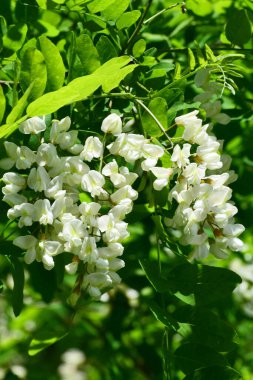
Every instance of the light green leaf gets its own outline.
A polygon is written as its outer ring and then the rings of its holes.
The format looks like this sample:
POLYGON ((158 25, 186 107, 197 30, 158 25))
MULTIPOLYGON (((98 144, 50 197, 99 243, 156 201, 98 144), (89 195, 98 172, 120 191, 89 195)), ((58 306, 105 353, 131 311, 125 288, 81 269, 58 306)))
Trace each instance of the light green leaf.
POLYGON ((146 41, 143 39, 139 39, 134 45, 132 50, 133 52, 133 56, 138 58, 139 57, 145 52, 146 48, 146 41))
POLYGON ((100 58, 100 61, 102 64, 115 57, 117 57, 117 52, 114 46, 108 37, 102 35, 96 45, 96 48, 100 58))
POLYGON ((124 13, 120 16, 116 22, 116 25, 119 30, 126 28, 128 28, 134 24, 135 24, 138 19, 140 18, 141 14, 142 13, 138 10, 132 10, 134 11, 124 13))
POLYGON ((192 10, 195 14, 199 16, 203 16, 203 17, 211 13, 213 9, 213 6, 210 1, 206 0, 188 0, 187 3, 187 9, 192 10))
POLYGON ((115 2, 115 0, 95 0, 88 4, 88 8, 91 13, 96 13, 100 12, 104 10, 115 2))
POLYGON ((43 56, 41 52, 34 48, 28 48, 24 53, 21 63, 20 82, 21 87, 24 92, 29 87, 32 82, 35 82, 31 92, 29 96, 29 100, 33 100, 37 98, 42 95, 46 87, 47 79, 47 71, 45 61, 43 56))
POLYGON ((47 9, 47 0, 36 0, 37 3, 39 7, 43 9, 47 9))
POLYGON ((109 67, 107 73, 101 74, 103 77, 102 90, 103 88, 104 92, 109 92, 113 89, 117 87, 122 80, 135 69, 138 65, 136 64, 132 64, 122 68, 122 69, 116 72, 112 72, 112 74, 109 67))
POLYGON ((188 61, 189 67, 191 71, 194 70, 195 66, 196 66, 196 62, 195 57, 192 50, 189 47, 188 50, 188 61))
POLYGON ((232 13, 229 18, 225 28, 225 33, 228 40, 234 44, 241 46, 250 40, 251 36, 251 24, 248 17, 247 13, 245 9, 237 10, 239 9, 234 9, 232 13))
POLYGON ((65 67, 60 53, 57 47, 46 37, 42 35, 39 38, 39 43, 40 49, 44 57, 47 73, 47 78, 46 91, 52 91, 56 90, 62 86, 64 82, 65 76, 65 67))
MULTIPOLYGON (((32 82, 23 95, 18 101, 14 108, 11 111, 6 120, 7 125, 8 124, 12 124, 18 119, 21 117, 27 105, 27 102, 30 94, 33 88, 34 84, 34 82, 32 82)), ((0 130, 0 137, 2 132, 2 127, 0 130)))
MULTIPOLYGON (((167 103, 165 99, 159 97, 155 97, 157 98, 152 99, 149 104, 148 107, 151 112, 155 117, 161 124, 166 131, 167 127, 167 103)), ((158 137, 162 135, 163 133, 157 122, 154 119, 147 111, 145 111, 142 116, 142 121, 143 127, 147 135, 154 137, 158 137)))
POLYGON ((104 16, 106 20, 115 21, 123 14, 128 7, 130 3, 130 0, 114 0, 112 4, 103 10, 103 16, 104 16))
POLYGON ((3 44, 4 48, 8 51, 10 51, 9 55, 11 55, 15 52, 21 48, 25 40, 27 32, 28 29, 26 24, 16 24, 18 25, 13 25, 9 27, 7 34, 3 36, 3 44))
POLYGON ((45 337, 41 337, 41 339, 35 339, 37 338, 32 339, 32 340, 29 347, 28 354, 31 356, 33 356, 37 354, 41 351, 45 349, 58 341, 64 338, 68 334, 67 332, 63 333, 62 332, 57 334, 54 332, 50 333, 52 334, 46 333, 48 334, 44 333, 45 337))
POLYGON ((42 115, 49 114, 56 111, 63 106, 85 99, 101 86, 106 92, 118 86, 122 79, 138 65, 132 65, 126 66, 131 60, 131 58, 127 56, 123 56, 114 58, 104 64, 93 73, 89 75, 77 78, 72 81, 66 86, 56 91, 44 95, 30 104, 27 109, 27 115, 30 117, 38 115, 42 115))
POLYGON ((77 53, 83 68, 83 72, 86 76, 86 74, 90 74, 93 72, 100 66, 100 62, 98 52, 91 39, 87 34, 81 34, 76 40, 76 51, 77 53))
POLYGON ((2 86, 0 84, 0 124, 2 121, 4 116, 6 105, 6 100, 2 86))

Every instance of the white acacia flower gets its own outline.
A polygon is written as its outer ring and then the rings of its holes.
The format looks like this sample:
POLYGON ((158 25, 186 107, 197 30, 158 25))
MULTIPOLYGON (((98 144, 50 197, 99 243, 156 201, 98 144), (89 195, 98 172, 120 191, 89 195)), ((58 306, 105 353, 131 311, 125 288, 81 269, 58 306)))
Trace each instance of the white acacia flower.
POLYGON ((111 195, 111 199, 114 204, 120 204, 123 200, 127 198, 127 199, 136 200, 138 197, 138 192, 131 187, 130 185, 126 185, 117 190, 111 195))
POLYGON ((35 215, 35 209, 33 204, 29 203, 21 203, 23 204, 16 205, 12 208, 8 210, 7 215, 9 219, 14 219, 19 218, 18 226, 21 228, 24 226, 31 226, 33 223, 35 215))
POLYGON ((39 251, 39 255, 45 269, 50 270, 54 267, 54 263, 53 256, 55 256, 62 252, 62 246, 60 242, 56 241, 45 240, 41 240, 38 245, 39 251))
POLYGON ((50 198, 56 199, 65 196, 66 192, 67 191, 62 189, 63 185, 63 175, 58 175, 60 176, 56 176, 50 181, 46 190, 44 190, 44 193, 46 197, 52 199, 50 198))
POLYGON ((187 123, 191 122, 193 123, 201 119, 199 119, 195 116, 200 112, 197 110, 195 110, 191 112, 186 114, 175 118, 175 123, 178 125, 185 125, 187 123))
POLYGON ((112 213, 107 215, 104 215, 98 218, 98 226, 99 230, 103 233, 103 240, 108 243, 111 243, 120 241, 129 236, 129 234, 127 230, 127 223, 120 221, 116 220, 112 213))
POLYGON ((49 143, 42 143, 39 147, 37 151, 36 161, 39 166, 43 166, 54 167, 55 165, 59 165, 60 159, 58 156, 56 148, 53 144, 49 143))
POLYGON ((39 117, 35 116, 35 117, 30 118, 23 122, 19 125, 19 130, 21 133, 28 134, 37 134, 45 130, 46 128, 46 126, 44 118, 39 117))
POLYGON ((47 171, 46 171, 44 167, 40 166, 36 169, 37 168, 32 168, 29 175, 27 179, 27 185, 32 189, 37 192, 46 191, 50 182, 50 178, 47 171))
POLYGON ((122 131, 122 122, 120 116, 114 113, 112 113, 105 118, 102 123, 101 130, 105 133, 110 133, 116 136, 120 134, 122 131))
POLYGON ((86 161, 90 162, 94 158, 100 158, 103 154, 103 145, 99 138, 91 136, 86 139, 82 152, 80 153, 80 157, 86 161))
POLYGON ((141 163, 141 166, 144 171, 148 171, 157 164, 158 159, 162 157, 164 153, 164 152, 163 148, 157 145, 153 144, 144 144, 142 150, 142 157, 146 159, 141 163))
POLYGON ((34 217, 34 221, 38 221, 40 224, 45 225, 49 224, 52 225, 53 223, 54 217, 51 206, 50 201, 47 199, 39 199, 34 203, 35 213, 34 217))
POLYGON ((98 258, 98 252, 95 238, 91 236, 87 237, 84 237, 83 240, 82 244, 80 248, 79 253, 78 255, 80 260, 81 260, 85 263, 87 262, 91 264, 91 263, 95 263, 97 258, 98 258))
POLYGON ((172 156, 171 157, 171 161, 176 163, 178 168, 181 168, 189 164, 190 163, 189 159, 190 155, 191 145, 187 143, 182 145, 184 146, 181 148, 178 144, 174 147, 172 156))
POLYGON ((102 174, 101 175, 98 171, 92 170, 91 169, 88 173, 83 175, 81 182, 81 186, 83 190, 89 192, 94 198, 94 196, 98 196, 103 193, 103 187, 105 183, 105 180, 102 174))
POLYGON ((38 245, 38 239, 31 235, 27 235, 25 236, 20 236, 16 238, 13 240, 13 244, 26 251, 25 254, 24 259, 27 264, 29 264, 33 262, 36 258, 38 245))
POLYGON ((80 185, 83 175, 89 173, 90 169, 88 165, 82 161, 80 157, 67 157, 63 160, 64 166, 63 166, 65 174, 63 177, 64 184, 65 183, 71 186, 80 185))
POLYGON ((155 190, 159 191, 161 190, 168 185, 170 178, 170 177, 173 173, 173 169, 171 168, 155 167, 150 169, 151 171, 157 179, 154 181, 153 186, 155 190))
POLYGON ((69 130, 71 124, 71 120, 70 117, 66 117, 60 120, 53 120, 52 125, 50 132, 50 141, 54 144, 55 144, 57 139, 60 134, 69 130))
POLYGON ((10 206, 12 207, 16 205, 19 205, 23 203, 27 203, 27 199, 24 195, 20 194, 12 193, 11 193, 4 195, 3 200, 6 203, 10 206))

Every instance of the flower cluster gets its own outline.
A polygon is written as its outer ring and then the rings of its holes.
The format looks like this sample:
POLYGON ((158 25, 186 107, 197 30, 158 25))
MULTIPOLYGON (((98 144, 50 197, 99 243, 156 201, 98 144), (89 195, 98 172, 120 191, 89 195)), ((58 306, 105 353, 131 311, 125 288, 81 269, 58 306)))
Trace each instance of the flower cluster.
POLYGON ((69 117, 52 122, 51 128, 42 136, 46 128, 45 120, 38 117, 32 118, 21 124, 19 129, 22 133, 38 135, 39 148, 35 151, 26 146, 18 146, 11 142, 4 142, 8 158, 2 160, 0 165, 8 170, 15 166, 13 172, 6 172, 2 178, 5 184, 2 190, 4 195, 3 199, 10 207, 8 214, 9 219, 17 221, 18 227, 28 230, 29 234, 15 238, 13 243, 24 251, 24 261, 29 264, 36 260, 43 263, 44 267, 49 270, 54 267, 54 257, 64 252, 72 254, 73 260, 65 266, 68 273, 73 274, 77 272, 80 262, 85 266, 84 284, 91 296, 99 299, 104 289, 109 288, 120 282, 120 277, 116 272, 124 266, 124 261, 119 258, 123 252, 122 241, 129 235, 125 216, 132 211, 133 201, 137 199, 138 193, 132 186, 138 175, 129 169, 139 159, 143 170, 148 170, 154 167, 164 152, 163 148, 150 142, 143 135, 122 133, 122 122, 120 117, 112 113, 103 121, 101 129, 104 133, 103 139, 89 135, 83 145, 78 141, 77 130, 70 130, 71 121, 69 117))
POLYGON ((169 192, 169 201, 176 204, 174 216, 170 219, 166 219, 166 225, 172 229, 180 231, 180 243, 184 245, 190 245, 194 247, 194 257, 206 257, 210 252, 219 258, 226 257, 227 248, 233 251, 241 251, 244 243, 237 237, 245 230, 241 224, 235 224, 233 217, 237 212, 237 208, 229 201, 233 192, 227 185, 233 181, 236 177, 233 171, 226 172, 229 166, 228 157, 220 155, 221 144, 216 138, 208 133, 208 125, 202 125, 202 120, 197 117, 198 111, 194 111, 190 113, 176 118, 176 125, 185 127, 182 138, 182 145, 175 144, 171 158, 173 164, 171 169, 156 168, 152 170, 159 180, 159 186, 154 181, 154 188, 159 189, 167 184, 172 172, 175 178, 175 184, 169 192), (165 172, 162 177, 155 172, 161 171, 165 172))

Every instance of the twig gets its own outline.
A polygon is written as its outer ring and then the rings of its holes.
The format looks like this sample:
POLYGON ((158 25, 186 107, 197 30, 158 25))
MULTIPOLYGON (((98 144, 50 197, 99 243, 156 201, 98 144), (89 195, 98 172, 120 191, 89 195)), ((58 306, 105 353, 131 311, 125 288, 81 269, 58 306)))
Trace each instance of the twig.
POLYGON ((166 131, 160 122, 148 107, 139 99, 135 99, 136 102, 143 108, 144 108, 147 113, 151 116, 163 133, 167 138, 170 143, 171 147, 173 147, 173 144, 170 137, 169 136, 166 132, 166 131))
POLYGON ((123 50, 122 48, 121 54, 122 54, 128 49, 131 47, 135 38, 138 34, 142 27, 146 16, 148 12, 150 7, 151 7, 152 3, 153 0, 148 0, 148 3, 143 13, 140 18, 136 28, 132 34, 129 38, 127 42, 126 46, 123 50))

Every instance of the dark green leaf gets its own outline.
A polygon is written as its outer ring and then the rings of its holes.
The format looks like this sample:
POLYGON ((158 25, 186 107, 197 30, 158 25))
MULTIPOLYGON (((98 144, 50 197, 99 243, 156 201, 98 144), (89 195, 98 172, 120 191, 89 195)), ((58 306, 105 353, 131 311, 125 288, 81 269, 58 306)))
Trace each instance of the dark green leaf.
POLYGON ((208 367, 196 370, 194 373, 188 375, 182 380, 237 380, 241 379, 241 377, 239 373, 230 367, 212 366, 213 367, 208 367))
POLYGON ((15 316, 19 315, 23 307, 23 299, 24 279, 24 270, 23 265, 20 260, 16 257, 12 256, 11 258, 12 268, 12 273, 14 284, 13 290, 12 293, 12 303, 13 309, 15 316))
POLYGON ((148 136, 157 137, 162 136, 163 132, 157 122, 158 121, 162 126, 165 131, 167 128, 167 103, 164 98, 157 97, 153 99, 149 103, 148 107, 150 111, 154 116, 153 118, 147 111, 146 112, 145 110, 142 116, 142 121, 143 127, 148 136))
POLYGON ((114 46, 108 37, 102 35, 98 41, 96 45, 96 48, 99 55, 100 61, 102 64, 117 56, 117 52, 114 46))
MULTIPOLYGON (((36 82, 32 82, 26 90, 23 95, 18 101, 14 108, 11 111, 6 120, 7 124, 12 124, 21 117, 24 111, 27 106, 27 102, 30 94, 32 90, 35 83, 36 82)), ((0 133, 0 137, 4 137, 2 134, 3 130, 1 129, 0 133)))
POLYGON ((198 281, 195 294, 196 303, 200 305, 207 305, 215 302, 220 299, 225 298, 230 296, 232 292, 235 288, 237 284, 241 282, 241 278, 235 273, 229 269, 214 267, 203 265, 199 271, 198 277, 198 281))
POLYGON ((161 292, 165 292, 170 290, 168 281, 164 278, 162 276, 159 270, 158 264, 146 259, 143 259, 139 261, 149 281, 155 289, 156 291, 161 292))
POLYGON ((188 263, 181 264, 173 268, 169 273, 167 279, 173 292, 179 292, 183 294, 184 295, 188 295, 195 292, 196 287, 198 271, 198 270, 197 266, 187 262, 188 263))
POLYGON ((231 15, 230 16, 225 29, 225 33, 228 40, 232 42, 234 44, 242 46, 244 44, 250 40, 251 36, 251 24, 248 17, 247 13, 245 9, 237 10, 239 9, 234 9, 231 15))
POLYGON ((226 366, 227 362, 224 356, 207 346, 198 344, 189 343, 181 345, 176 351, 174 355, 176 364, 183 372, 187 374, 192 372, 197 369, 208 366, 226 366))
POLYGON ((163 310, 156 302, 152 300, 148 300, 147 302, 150 309, 157 320, 158 320, 162 323, 167 327, 171 328, 176 331, 179 329, 179 325, 176 320, 169 316, 168 313, 163 310))

